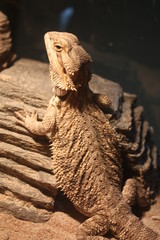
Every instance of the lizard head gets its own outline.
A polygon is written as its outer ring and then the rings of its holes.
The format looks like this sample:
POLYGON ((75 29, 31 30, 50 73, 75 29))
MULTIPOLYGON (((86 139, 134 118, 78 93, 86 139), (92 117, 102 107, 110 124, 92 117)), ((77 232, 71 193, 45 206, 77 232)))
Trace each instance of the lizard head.
POLYGON ((80 70, 85 65, 91 61, 91 57, 89 55, 82 47, 79 43, 78 38, 74 35, 70 33, 62 32, 47 32, 44 37, 47 52, 50 64, 50 74, 52 83, 57 93, 57 95, 61 96, 66 95, 66 94, 69 90, 72 91, 77 91, 78 87, 84 83, 79 83, 78 80, 77 81, 80 70))

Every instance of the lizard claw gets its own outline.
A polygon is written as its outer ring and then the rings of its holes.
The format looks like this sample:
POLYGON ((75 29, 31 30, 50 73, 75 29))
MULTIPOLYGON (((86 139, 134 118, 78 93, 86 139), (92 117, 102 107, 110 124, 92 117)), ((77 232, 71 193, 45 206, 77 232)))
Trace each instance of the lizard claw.
MULTIPOLYGON (((25 117, 19 112, 15 112, 15 115, 17 119, 19 119, 23 122, 25 121, 25 117)), ((20 120, 18 120, 16 120, 18 121, 20 120)))
POLYGON ((26 118, 30 116, 30 115, 26 107, 24 107, 24 113, 26 118))
POLYGON ((19 119, 24 122, 27 117, 29 117, 29 113, 27 109, 25 108, 27 107, 24 107, 23 111, 24 113, 24 117, 20 112, 16 111, 15 114, 15 116, 19 119))
POLYGON ((31 118, 37 120, 37 113, 35 109, 34 109, 32 113, 31 118))
POLYGON ((24 127, 25 127, 25 117, 19 112, 15 112, 15 115, 17 119, 16 122, 16 124, 20 125, 24 127))

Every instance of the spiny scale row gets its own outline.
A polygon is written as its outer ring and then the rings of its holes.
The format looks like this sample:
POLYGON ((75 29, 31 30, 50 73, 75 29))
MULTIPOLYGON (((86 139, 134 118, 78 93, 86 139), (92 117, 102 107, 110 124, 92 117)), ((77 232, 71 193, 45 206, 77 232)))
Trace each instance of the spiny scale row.
POLYGON ((123 95, 123 100, 119 101, 121 106, 116 108, 122 109, 120 110, 118 120, 114 116, 111 122, 112 126, 114 127, 118 134, 121 143, 123 148, 125 149, 125 153, 127 153, 126 164, 127 162, 127 171, 131 173, 131 177, 140 176, 140 172, 142 172, 143 176, 147 183, 148 187, 154 190, 155 184, 155 178, 153 178, 157 175, 158 169, 158 156, 157 147, 155 143, 152 138, 153 133, 153 129, 145 119, 143 114, 143 110, 144 110, 142 106, 136 106, 136 96, 131 94, 125 93, 123 95))

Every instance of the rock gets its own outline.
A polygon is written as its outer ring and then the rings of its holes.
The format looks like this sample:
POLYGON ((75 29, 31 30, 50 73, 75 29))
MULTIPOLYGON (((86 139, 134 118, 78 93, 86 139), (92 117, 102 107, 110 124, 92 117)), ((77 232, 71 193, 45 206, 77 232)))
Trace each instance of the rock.
POLYGON ((7 17, 0 11, 0 71, 1 71, 5 68, 9 66, 15 60, 16 56, 15 54, 11 52, 12 44, 11 34, 9 25, 9 21, 7 17))
MULTIPOLYGON (((0 72, 0 136, 1 140, 0 145, 0 208, 5 209, 11 212, 17 217, 24 220, 28 220, 38 222, 42 222, 48 220, 51 216, 54 209, 54 201, 57 191, 57 187, 56 180, 52 171, 52 165, 51 154, 49 148, 49 137, 38 137, 32 135, 22 127, 16 124, 15 111, 22 111, 25 106, 31 112, 35 107, 41 120, 43 118, 48 102, 52 95, 52 92, 49 77, 48 64, 28 59, 20 59, 11 67, 0 72)), ((117 132, 122 148, 125 153, 123 157, 126 165, 125 172, 127 178, 129 173, 130 177, 139 176, 142 171, 146 182, 146 188, 149 187, 155 191, 156 186, 154 177, 158 171, 157 156, 157 149, 156 145, 152 139, 152 135, 153 131, 149 124, 144 118, 143 107, 136 104, 137 97, 133 94, 125 93, 119 84, 108 80, 94 74, 89 85, 94 92, 99 93, 106 94, 111 101, 110 111, 106 115, 110 122, 117 132)))
MULTIPOLYGON (((44 208, 51 211, 52 209, 53 211, 53 201, 52 197, 47 196, 37 188, 33 187, 34 184, 32 185, 22 181, 16 177, 1 172, 0 177, 0 189, 5 192, 10 192, 21 199, 33 203, 33 205, 39 207, 44 208)), ((5 158, 4 161, 6 160, 5 158)), ((51 193, 50 195, 52 195, 51 193)))
POLYGON ((0 207, 1 211, 7 211, 11 213, 16 217, 22 220, 26 220, 34 222, 44 222, 50 219, 50 218, 52 214, 51 210, 50 212, 44 209, 35 207, 33 204, 29 204, 29 202, 17 198, 9 192, 6 191, 6 192, 2 194, 0 192, 0 207))
POLYGON ((48 91, 51 95, 51 90, 49 85, 49 81, 47 81, 48 90, 42 91, 46 88, 42 86, 48 77, 48 65, 29 60, 23 60, 23 59, 16 62, 14 66, 5 70, 0 73, 0 81, 1 85, 0 92, 0 135, 1 139, 0 146, 0 189, 1 194, 0 203, 0 207, 6 209, 14 214, 14 216, 21 218, 21 219, 39 222, 48 220, 51 216, 54 206, 54 197, 57 191, 55 178, 52 172, 51 161, 51 156, 49 148, 49 139, 46 137, 33 137, 23 128, 16 124, 15 111, 23 110, 25 105, 31 112, 35 107, 38 111, 40 119, 43 117, 49 98, 48 91), (43 72, 46 72, 43 78, 43 72))

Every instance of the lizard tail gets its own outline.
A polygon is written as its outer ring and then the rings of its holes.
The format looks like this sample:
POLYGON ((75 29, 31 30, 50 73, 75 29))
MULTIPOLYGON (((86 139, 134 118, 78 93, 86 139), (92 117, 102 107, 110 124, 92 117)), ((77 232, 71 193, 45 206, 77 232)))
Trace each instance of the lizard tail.
POLYGON ((160 235, 151 229, 144 225, 142 221, 139 220, 136 216, 132 214, 129 208, 129 207, 123 205, 116 214, 112 218, 110 227, 113 234, 117 239, 124 240, 148 240, 160 240, 160 235))

